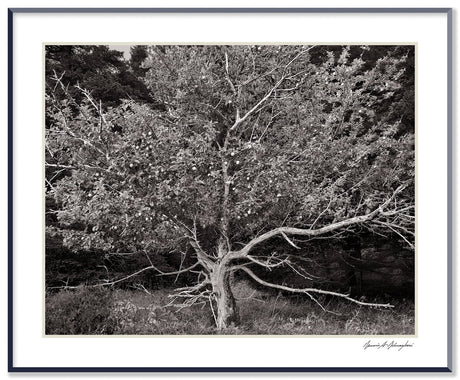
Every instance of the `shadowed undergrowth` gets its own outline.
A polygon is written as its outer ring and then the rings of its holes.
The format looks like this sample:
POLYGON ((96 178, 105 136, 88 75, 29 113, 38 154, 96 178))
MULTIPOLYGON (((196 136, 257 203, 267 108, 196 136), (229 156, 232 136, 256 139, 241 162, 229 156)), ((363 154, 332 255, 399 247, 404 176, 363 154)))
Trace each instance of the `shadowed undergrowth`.
POLYGON ((169 290, 156 290, 149 294, 137 291, 82 288, 75 291, 68 290, 57 293, 48 293, 46 299, 46 320, 45 327, 47 335, 190 335, 217 334, 242 335, 411 335, 415 333, 414 310, 414 301, 400 300, 389 301, 396 306, 392 309, 376 309, 358 306, 345 301, 335 299, 329 300, 323 298, 322 303, 327 311, 322 310, 316 303, 304 298, 289 298, 282 295, 258 297, 257 295, 239 298, 238 302, 241 324, 221 332, 217 331, 207 305, 195 305, 194 307, 180 310, 170 307, 164 307, 170 300, 168 296, 169 290))

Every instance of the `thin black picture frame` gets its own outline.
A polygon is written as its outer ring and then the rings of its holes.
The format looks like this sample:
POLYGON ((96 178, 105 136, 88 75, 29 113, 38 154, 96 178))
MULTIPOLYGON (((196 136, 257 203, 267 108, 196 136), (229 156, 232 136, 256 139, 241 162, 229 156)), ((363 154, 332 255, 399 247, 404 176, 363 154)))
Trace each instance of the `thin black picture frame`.
POLYGON ((218 372, 251 373, 263 372, 268 373, 323 372, 337 373, 342 372, 452 372, 452 333, 452 268, 453 238, 452 234, 453 210, 452 190, 453 186, 452 169, 452 158, 453 144, 452 137, 453 119, 452 98, 453 94, 452 81, 453 75, 452 60, 453 54, 452 35, 453 31, 452 18, 453 8, 8 8, 8 15, 8 372, 88 372, 97 373, 106 372, 133 373, 148 372, 181 373, 187 372, 194 373, 218 372), (447 350, 448 354, 446 367, 20 367, 14 365, 13 348, 14 344, 13 335, 14 316, 13 311, 13 172, 13 76, 14 67, 13 54, 14 49, 13 27, 14 15, 21 13, 160 13, 213 13, 217 14, 234 13, 353 13, 363 14, 390 13, 400 14, 423 13, 447 14, 447 110, 447 179, 447 227, 447 295, 448 299, 447 344, 447 350))

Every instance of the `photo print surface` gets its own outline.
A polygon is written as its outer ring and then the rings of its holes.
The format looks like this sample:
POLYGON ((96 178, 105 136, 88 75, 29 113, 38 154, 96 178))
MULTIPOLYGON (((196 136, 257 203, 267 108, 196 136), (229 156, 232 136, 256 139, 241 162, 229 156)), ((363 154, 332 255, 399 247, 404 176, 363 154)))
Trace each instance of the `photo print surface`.
POLYGON ((248 45, 45 45, 45 185, 46 223, 45 282, 45 335, 415 335, 415 45, 248 45))

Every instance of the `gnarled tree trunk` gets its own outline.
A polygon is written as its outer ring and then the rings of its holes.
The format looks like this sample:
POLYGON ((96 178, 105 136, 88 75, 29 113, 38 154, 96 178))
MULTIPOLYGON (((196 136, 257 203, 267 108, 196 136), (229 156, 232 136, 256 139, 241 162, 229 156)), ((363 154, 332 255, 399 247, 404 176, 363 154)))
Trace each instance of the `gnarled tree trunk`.
POLYGON ((233 324, 237 324, 239 320, 239 315, 234 296, 231 289, 230 278, 230 272, 227 266, 222 264, 217 264, 212 273, 211 274, 212 287, 216 303, 216 307, 214 311, 218 331, 226 328, 233 324))

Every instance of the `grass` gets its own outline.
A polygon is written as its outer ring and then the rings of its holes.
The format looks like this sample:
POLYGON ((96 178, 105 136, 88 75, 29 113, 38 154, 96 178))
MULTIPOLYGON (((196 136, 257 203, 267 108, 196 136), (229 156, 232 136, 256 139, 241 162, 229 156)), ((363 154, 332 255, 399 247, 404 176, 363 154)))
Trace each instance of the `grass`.
POLYGON ((196 306, 178 311, 173 308, 163 307, 169 302, 167 289, 158 290, 149 294, 138 291, 99 289, 81 289, 76 291, 65 291, 47 294, 46 301, 46 334, 51 335, 210 335, 218 334, 233 335, 413 335, 415 330, 413 301, 400 300, 391 302, 395 307, 391 309, 378 309, 358 306, 338 299, 321 300, 328 311, 324 311, 316 304, 304 298, 293 299, 282 296, 264 295, 263 299, 253 296, 241 297, 238 301, 241 323, 222 332, 217 331, 207 307, 196 306))

